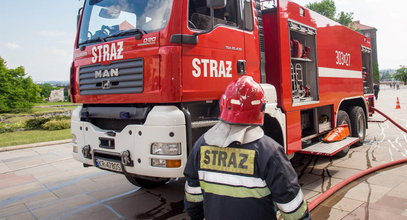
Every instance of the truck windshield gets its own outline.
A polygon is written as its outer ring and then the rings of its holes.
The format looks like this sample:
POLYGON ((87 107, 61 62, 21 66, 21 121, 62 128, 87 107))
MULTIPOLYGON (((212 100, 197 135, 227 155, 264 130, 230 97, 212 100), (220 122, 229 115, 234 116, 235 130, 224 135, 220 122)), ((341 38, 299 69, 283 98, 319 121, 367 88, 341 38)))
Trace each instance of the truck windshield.
POLYGON ((149 33, 158 31, 165 27, 168 21, 170 15, 172 3, 173 0, 91 0, 87 0, 84 8, 83 15, 79 37, 79 44, 87 44, 104 41, 107 39, 127 35, 149 33))

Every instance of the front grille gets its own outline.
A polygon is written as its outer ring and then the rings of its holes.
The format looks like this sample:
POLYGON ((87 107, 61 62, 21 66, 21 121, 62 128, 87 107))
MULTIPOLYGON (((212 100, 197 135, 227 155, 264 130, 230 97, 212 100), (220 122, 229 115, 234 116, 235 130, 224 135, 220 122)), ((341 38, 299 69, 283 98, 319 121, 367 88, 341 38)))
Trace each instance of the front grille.
POLYGON ((136 105, 138 106, 130 105, 90 105, 84 104, 80 114, 81 116, 81 121, 88 122, 96 126, 101 129, 107 130, 122 131, 126 126, 134 124, 144 124, 151 107, 147 105, 136 105))
POLYGON ((139 93, 143 92, 143 82, 144 64, 143 59, 139 58, 140 59, 135 59, 123 61, 117 61, 105 66, 100 64, 85 66, 80 68, 79 72, 80 94, 83 95, 93 95, 116 94, 122 94, 139 93))
POLYGON ((120 132, 127 126, 130 125, 137 125, 144 124, 145 120, 140 120, 120 119, 116 119, 98 118, 92 118, 87 120, 89 122, 97 127, 101 129, 108 130, 112 130, 120 132))

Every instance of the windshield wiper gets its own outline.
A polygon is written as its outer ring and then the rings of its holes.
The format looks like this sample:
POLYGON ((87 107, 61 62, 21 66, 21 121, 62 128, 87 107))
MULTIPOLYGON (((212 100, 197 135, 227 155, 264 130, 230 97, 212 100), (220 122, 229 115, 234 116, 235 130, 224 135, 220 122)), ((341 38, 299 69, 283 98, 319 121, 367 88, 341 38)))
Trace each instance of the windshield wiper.
POLYGON ((133 29, 120 32, 110 35, 102 39, 104 39, 105 40, 111 38, 122 36, 130 35, 135 34, 140 34, 140 38, 145 34, 147 34, 147 32, 141 29, 140 29, 136 28, 138 29, 133 29))
POLYGON ((97 37, 99 38, 90 39, 80 43, 79 45, 81 45, 97 42, 106 42, 105 39, 106 38, 97 37))

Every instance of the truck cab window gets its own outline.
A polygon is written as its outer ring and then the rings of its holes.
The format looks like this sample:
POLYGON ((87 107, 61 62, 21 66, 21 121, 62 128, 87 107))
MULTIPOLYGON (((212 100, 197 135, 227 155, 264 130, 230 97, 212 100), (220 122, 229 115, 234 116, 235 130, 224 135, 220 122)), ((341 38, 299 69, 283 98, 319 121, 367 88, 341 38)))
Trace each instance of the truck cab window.
POLYGON ((116 38, 136 34, 137 32, 150 33, 159 31, 167 25, 170 15, 173 0, 140 0, 136 1, 130 0, 89 0, 86 1, 83 13, 79 37, 79 45, 95 43, 116 38))
MULTIPOLYGON (((188 18, 189 20, 188 24, 191 29, 202 30, 210 30, 212 26, 212 21, 210 12, 210 8, 206 7, 206 0, 189 0, 189 14, 188 18)), ((227 6, 222 9, 214 9, 214 26, 219 25, 238 26, 238 17, 237 2, 239 1, 233 0, 227 0, 227 6)))
POLYGON ((253 21, 252 6, 250 1, 243 0, 243 12, 244 20, 243 18, 244 24, 244 29, 249 31, 253 30, 253 21))

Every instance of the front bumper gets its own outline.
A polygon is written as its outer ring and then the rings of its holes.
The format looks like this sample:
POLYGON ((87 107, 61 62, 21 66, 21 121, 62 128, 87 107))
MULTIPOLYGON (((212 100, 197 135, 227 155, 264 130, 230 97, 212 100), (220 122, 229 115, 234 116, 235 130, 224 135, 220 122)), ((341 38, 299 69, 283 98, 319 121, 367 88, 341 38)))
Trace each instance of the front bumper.
POLYGON ((95 166, 95 153, 100 157, 112 155, 120 156, 126 151, 130 153, 130 157, 133 163, 132 165, 124 165, 121 160, 114 160, 120 162, 123 168, 123 173, 153 177, 168 178, 172 178, 183 177, 183 172, 187 159, 187 151, 185 115, 175 106, 155 106, 149 113, 143 125, 128 125, 120 132, 114 132, 114 136, 112 136, 112 131, 101 129, 88 122, 81 121, 80 118, 81 107, 78 107, 73 113, 71 123, 71 130, 76 139, 74 143, 74 148, 73 157, 77 160, 87 165, 95 166), (155 155, 151 154, 151 149, 152 143, 181 143, 181 155, 155 155), (152 159, 177 160, 181 160, 181 166, 177 168, 154 167, 151 163, 152 159), (100 142, 107 139, 114 140, 114 149, 108 149, 100 142), (90 149, 88 157, 83 154, 83 147, 90 149))

